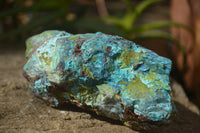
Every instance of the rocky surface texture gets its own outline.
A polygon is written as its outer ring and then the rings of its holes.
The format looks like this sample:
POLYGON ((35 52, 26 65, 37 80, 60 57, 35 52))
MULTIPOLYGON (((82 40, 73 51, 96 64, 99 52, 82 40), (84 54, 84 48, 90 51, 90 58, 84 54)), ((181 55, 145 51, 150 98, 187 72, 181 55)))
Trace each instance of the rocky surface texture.
POLYGON ((63 31, 51 30, 53 31, 47 31, 29 38, 26 43, 27 47, 26 56, 28 60, 24 67, 24 76, 26 77, 29 86, 36 95, 49 103, 54 107, 58 107, 67 102, 73 103, 82 108, 95 111, 98 114, 113 119, 122 121, 125 125, 135 129, 147 129, 154 126, 169 123, 171 118, 174 114, 175 110, 170 96, 171 89, 169 85, 169 74, 171 70, 171 62, 169 59, 159 56, 153 52, 121 37, 104 34, 99 32, 95 33, 81 34, 73 35, 63 31))
MULTIPOLYGON (((22 69, 25 63, 24 50, 20 52, 12 51, 8 51, 0 49, 0 132, 2 133, 6 132, 17 133, 37 132, 42 133, 81 133, 137 133, 139 132, 122 125, 121 121, 116 121, 109 119, 105 117, 99 116, 94 113, 83 110, 73 105, 69 104, 58 109, 52 108, 48 106, 41 100, 35 97, 32 92, 27 85, 25 80, 22 74, 22 69)), ((172 96, 175 101, 175 103, 177 110, 177 115, 170 125, 152 129, 145 132, 152 133, 158 132, 167 133, 199 133, 200 129, 200 117, 198 108, 189 101, 180 85, 172 80, 171 84, 172 88, 172 96)), ((144 133, 141 130, 140 133, 144 133)))

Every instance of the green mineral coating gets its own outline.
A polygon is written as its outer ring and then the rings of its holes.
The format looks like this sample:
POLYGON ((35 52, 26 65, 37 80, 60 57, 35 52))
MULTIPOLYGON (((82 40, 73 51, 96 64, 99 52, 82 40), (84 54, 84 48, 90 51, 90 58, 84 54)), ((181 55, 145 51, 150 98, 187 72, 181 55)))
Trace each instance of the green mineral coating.
POLYGON ((154 94, 154 92, 152 88, 148 88, 148 86, 143 83, 140 79, 136 77, 137 78, 132 79, 130 82, 122 91, 126 91, 128 92, 124 94, 127 94, 123 96, 128 97, 133 97, 139 99, 145 99, 149 97, 151 98, 154 94))
POLYGON ((76 103, 80 107, 93 110, 98 114, 114 119, 121 120, 125 125, 135 129, 145 129, 170 122, 170 120, 175 111, 170 95, 171 89, 169 83, 169 74, 171 70, 171 62, 169 59, 159 56, 155 53, 121 37, 104 34, 100 32, 74 35, 64 31, 52 30, 30 37, 26 42, 26 54, 27 62, 24 67, 24 75, 26 78, 29 86, 35 94, 52 105, 56 107, 66 102, 76 103))
POLYGON ((127 68, 128 67, 129 67, 131 63, 135 63, 136 64, 140 61, 142 56, 141 57, 142 53, 138 53, 131 50, 127 50, 129 51, 123 51, 121 56, 120 56, 118 60, 120 60, 124 66, 125 64, 127 68))

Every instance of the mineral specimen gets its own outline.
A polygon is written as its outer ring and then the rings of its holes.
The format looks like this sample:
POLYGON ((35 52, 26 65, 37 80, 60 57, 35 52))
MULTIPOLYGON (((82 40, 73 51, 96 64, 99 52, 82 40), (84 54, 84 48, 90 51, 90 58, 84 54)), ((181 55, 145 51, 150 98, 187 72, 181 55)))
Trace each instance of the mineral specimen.
POLYGON ((74 35, 63 31, 51 30, 53 31, 47 31, 29 38, 26 43, 27 47, 26 53, 26 57, 28 60, 24 67, 24 76, 26 77, 29 86, 35 94, 52 105, 56 107, 66 102, 74 103, 78 106, 83 108, 92 110, 101 115, 114 119, 120 120, 127 126, 136 129, 147 129, 156 125, 164 124, 169 122, 174 113, 173 103, 170 96, 169 75, 171 68, 171 62, 169 59, 159 56, 155 53, 121 37, 104 34, 100 32, 95 33, 81 34, 74 35))

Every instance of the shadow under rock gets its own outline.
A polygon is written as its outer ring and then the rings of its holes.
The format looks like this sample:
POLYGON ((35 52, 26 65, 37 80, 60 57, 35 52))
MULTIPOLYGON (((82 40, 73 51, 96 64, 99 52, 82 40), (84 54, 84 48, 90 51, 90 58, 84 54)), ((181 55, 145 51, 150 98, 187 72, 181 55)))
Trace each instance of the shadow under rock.
MULTIPOLYGON (((158 133, 156 132, 165 133, 199 133, 200 129, 200 116, 192 112, 188 109, 184 107, 184 106, 177 102, 175 102, 176 107, 177 111, 176 117, 172 121, 169 125, 164 125, 160 127, 151 129, 146 131, 139 131, 142 133, 158 133)), ((63 105, 60 107, 56 109, 58 109, 66 111, 83 112, 90 114, 92 117, 99 120, 108 122, 115 125, 123 125, 123 123, 122 122, 118 120, 114 120, 109 118, 97 115, 95 112, 91 111, 85 110, 70 103, 67 103, 63 105)))
POLYGON ((172 122, 169 125, 151 129, 150 130, 141 132, 142 133, 158 133, 156 132, 163 133, 199 133, 200 131, 200 116, 192 112, 188 109, 184 107, 184 106, 177 102, 175 102, 176 107, 177 111, 176 116, 172 122))
POLYGON ((86 110, 88 109, 83 109, 79 107, 74 104, 68 103, 64 103, 63 105, 55 109, 59 109, 64 111, 68 111, 81 112, 87 113, 91 115, 93 117, 91 118, 97 119, 99 120, 108 122, 115 125, 123 125, 123 123, 121 121, 117 120, 116 120, 109 118, 99 115, 97 115, 94 111, 86 110))

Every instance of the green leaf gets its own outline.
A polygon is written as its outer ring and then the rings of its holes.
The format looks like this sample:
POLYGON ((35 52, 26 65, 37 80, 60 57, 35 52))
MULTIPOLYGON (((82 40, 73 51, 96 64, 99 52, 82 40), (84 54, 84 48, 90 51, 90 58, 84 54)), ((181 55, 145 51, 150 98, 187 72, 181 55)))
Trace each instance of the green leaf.
MULTIPOLYGON (((131 20, 131 22, 129 23, 134 24, 135 20, 139 17, 144 10, 151 5, 158 2, 161 2, 163 0, 146 0, 144 1, 143 1, 137 5, 135 9, 132 13, 128 13, 125 17, 124 20, 132 19, 131 20)), ((127 28, 129 29, 133 26, 131 25, 127 26, 127 28)))
POLYGON ((123 20, 123 27, 126 31, 130 31, 131 30, 134 23, 134 12, 127 12, 124 17, 123 20))
POLYGON ((136 6, 135 10, 131 11, 133 10, 127 10, 127 12, 124 16, 120 18, 121 17, 108 16, 103 18, 103 19, 106 23, 115 25, 121 27, 122 29, 123 30, 127 32, 131 31, 133 25, 135 21, 144 10, 152 4, 158 2, 163 1, 161 0, 144 0, 146 1, 142 1, 139 5, 136 6))
POLYGON ((133 33, 139 33, 147 31, 156 29, 160 28, 173 27, 177 27, 182 28, 188 31, 194 36, 194 31, 189 27, 183 24, 175 22, 169 21, 164 21, 160 22, 155 22, 147 24, 145 24, 141 26, 135 28, 130 32, 133 33))
POLYGON ((124 23, 122 18, 113 16, 105 16, 107 17, 103 17, 102 20, 108 24, 113 25, 119 26, 119 27, 123 28, 124 27, 124 23))

